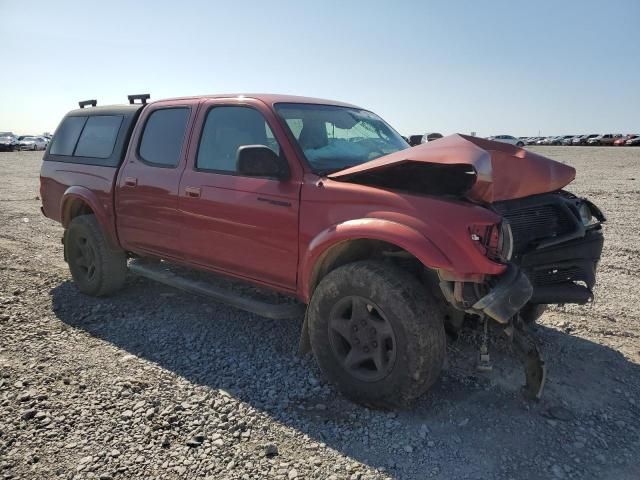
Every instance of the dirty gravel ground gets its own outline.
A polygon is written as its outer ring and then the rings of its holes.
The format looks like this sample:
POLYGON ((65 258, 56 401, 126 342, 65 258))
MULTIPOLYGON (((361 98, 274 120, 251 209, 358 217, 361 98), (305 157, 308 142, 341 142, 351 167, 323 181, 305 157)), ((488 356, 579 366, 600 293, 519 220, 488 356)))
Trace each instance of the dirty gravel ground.
POLYGON ((579 176, 570 190, 589 197, 607 213, 606 246, 594 305, 553 308, 544 316, 536 333, 546 357, 550 373, 544 397, 539 403, 524 400, 519 390, 523 380, 520 366, 505 341, 494 341, 491 349, 495 366, 491 374, 477 374, 473 368, 478 336, 469 330, 449 347, 449 366, 433 389, 411 411, 376 412, 347 402, 321 377, 311 358, 297 358, 298 321, 271 321, 139 279, 129 279, 126 290, 108 299, 92 299, 77 292, 62 259, 61 227, 40 215, 37 197, 41 153, 0 153, 0 478, 163 478, 278 478, 525 479, 548 478, 640 478, 640 292, 640 148, 539 147, 539 151, 577 167, 579 176))

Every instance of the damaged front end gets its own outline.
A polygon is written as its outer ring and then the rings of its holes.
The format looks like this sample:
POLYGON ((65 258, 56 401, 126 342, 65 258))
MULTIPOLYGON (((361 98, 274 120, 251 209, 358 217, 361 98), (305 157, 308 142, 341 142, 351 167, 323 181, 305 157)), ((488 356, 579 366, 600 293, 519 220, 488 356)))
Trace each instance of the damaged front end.
POLYGON ((588 200, 579 198, 566 191, 533 196, 526 198, 495 203, 492 208, 510 223, 514 242, 512 262, 519 266, 533 284, 533 293, 529 303, 536 304, 559 304, 572 303, 583 304, 592 300, 597 268, 604 242, 601 225, 606 219, 600 210, 588 200))
MULTIPOLYGON (((457 309, 479 316, 483 320, 490 318, 501 324, 522 357, 525 366, 526 390, 532 398, 540 398, 544 386, 546 371, 540 350, 526 329, 526 321, 519 314, 526 305, 586 303, 592 300, 597 268, 603 246, 602 224, 606 219, 600 210, 589 201, 562 190, 561 191, 494 203, 491 208, 503 217, 502 230, 502 261, 508 265, 503 275, 488 277, 480 283, 447 280, 446 275, 441 275, 440 287, 448 302, 457 309)), ((489 359, 485 342, 481 356, 484 370, 489 359)), ((482 237, 472 234, 472 239, 482 243, 482 237)))
MULTIPOLYGON (((507 323, 525 304, 563 304, 570 303, 583 304, 592 300, 597 268, 604 242, 601 224, 606 220, 601 211, 588 200, 581 199, 566 191, 560 191, 525 198, 494 203, 491 208, 503 217, 502 229, 509 233, 501 233, 503 252, 499 259, 508 265, 506 272, 499 276, 487 278, 484 283, 462 282, 453 282, 441 277, 441 289, 451 304, 467 312, 487 315, 500 323, 507 323)), ((484 239, 472 232, 472 239, 480 243, 484 239)))
POLYGON ((586 303, 592 300, 597 266, 603 247, 602 223, 606 218, 594 204, 563 190, 575 177, 575 169, 531 151, 505 144, 463 135, 453 135, 448 137, 394 153, 329 175, 333 180, 351 182, 399 192, 462 199, 491 210, 503 220, 497 224, 468 225, 471 247, 493 262, 507 266, 501 275, 490 275, 479 272, 461 273, 439 270, 439 287, 448 304, 447 326, 450 331, 460 328, 466 312, 480 318, 485 328, 485 340, 481 349, 480 366, 485 369, 489 366, 486 336, 488 319, 492 319, 502 326, 522 355, 525 366, 528 392, 539 399, 544 383, 544 363, 535 342, 526 332, 526 311, 540 310, 539 306, 547 304, 586 303))

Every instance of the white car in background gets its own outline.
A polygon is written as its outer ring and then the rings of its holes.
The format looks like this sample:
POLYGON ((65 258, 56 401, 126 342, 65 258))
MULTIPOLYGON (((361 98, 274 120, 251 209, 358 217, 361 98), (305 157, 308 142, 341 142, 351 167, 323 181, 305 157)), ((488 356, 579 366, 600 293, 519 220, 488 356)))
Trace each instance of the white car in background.
POLYGON ((495 136, 491 136, 486 139, 504 143, 508 143, 519 147, 523 147, 525 145, 523 141, 523 140, 513 136, 507 135, 499 135, 495 136))
POLYGON ((43 137, 29 136, 21 136, 18 140, 18 148, 21 150, 45 150, 47 146, 47 142, 43 137))

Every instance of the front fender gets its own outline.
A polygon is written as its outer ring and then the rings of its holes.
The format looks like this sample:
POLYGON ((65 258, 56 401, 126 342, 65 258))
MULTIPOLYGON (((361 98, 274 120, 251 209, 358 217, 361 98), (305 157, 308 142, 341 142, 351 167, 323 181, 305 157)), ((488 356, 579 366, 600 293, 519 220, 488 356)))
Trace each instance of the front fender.
POLYGON ((95 192, 85 187, 77 186, 71 186, 65 190, 60 202, 60 217, 63 227, 67 228, 72 219, 71 213, 73 204, 77 201, 83 202, 89 206, 95 215, 98 222, 107 240, 112 248, 118 248, 119 244, 115 231, 115 226, 113 216, 111 212, 111 204, 105 205, 98 197, 95 192))
POLYGON ((349 220, 330 227, 322 231, 310 242, 305 255, 301 262, 301 293, 306 302, 310 301, 312 287, 315 281, 316 267, 324 254, 334 246, 344 241, 360 239, 381 240, 397 246, 409 252, 421 261, 425 266, 435 269, 451 270, 452 264, 445 254, 430 240, 414 229, 399 223, 387 220, 371 218, 349 220))

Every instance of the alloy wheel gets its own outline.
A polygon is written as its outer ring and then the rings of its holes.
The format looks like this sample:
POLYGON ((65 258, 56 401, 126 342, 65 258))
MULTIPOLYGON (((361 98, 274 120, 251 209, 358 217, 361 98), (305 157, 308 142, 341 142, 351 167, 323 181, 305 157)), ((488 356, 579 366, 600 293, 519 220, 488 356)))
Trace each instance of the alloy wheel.
POLYGON ((397 347, 395 334, 392 326, 381 309, 370 300, 359 296, 349 296, 343 298, 335 304, 331 311, 328 324, 330 344, 333 353, 346 371, 358 380, 369 382, 373 382, 383 379, 392 369, 396 360, 397 347))
POLYGON ((96 272, 97 257, 94 249, 88 238, 84 236, 78 235, 75 239, 72 249, 72 253, 75 265, 77 266, 80 274, 84 276, 85 280, 92 280, 96 272))

